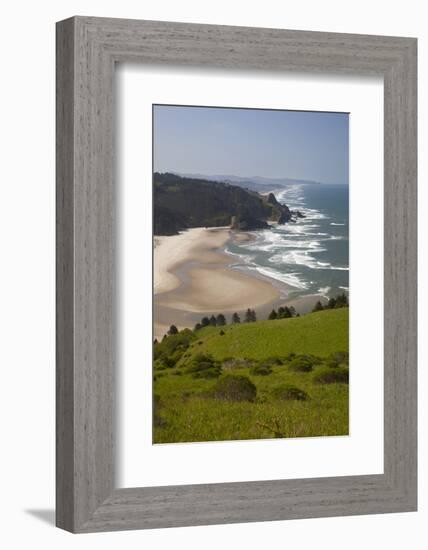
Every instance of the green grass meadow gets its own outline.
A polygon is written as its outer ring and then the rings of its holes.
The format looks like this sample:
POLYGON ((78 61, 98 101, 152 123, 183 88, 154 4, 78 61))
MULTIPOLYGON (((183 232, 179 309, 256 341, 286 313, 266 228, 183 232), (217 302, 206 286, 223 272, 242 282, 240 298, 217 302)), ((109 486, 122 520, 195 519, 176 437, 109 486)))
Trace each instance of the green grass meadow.
POLYGON ((334 435, 348 435, 349 424, 348 411, 348 307, 312 313, 294 318, 204 328, 195 332, 186 330, 155 345, 154 379, 154 443, 191 442, 325 436, 334 435))

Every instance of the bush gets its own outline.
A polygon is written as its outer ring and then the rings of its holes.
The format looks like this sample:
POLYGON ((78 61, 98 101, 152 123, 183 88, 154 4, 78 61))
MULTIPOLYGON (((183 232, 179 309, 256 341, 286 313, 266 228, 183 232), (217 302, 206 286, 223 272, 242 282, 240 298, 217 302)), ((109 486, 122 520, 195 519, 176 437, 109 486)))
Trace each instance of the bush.
POLYGON ((154 359, 158 359, 164 356, 171 356, 174 352, 179 351, 185 351, 189 347, 191 343, 195 338, 194 333, 188 329, 184 329, 180 333, 171 335, 159 342, 154 346, 154 359))
POLYGON ((242 358, 237 358, 229 357, 222 360, 222 367, 226 370, 231 370, 247 368, 251 368, 257 364, 254 360, 242 358))
POLYGON ((324 364, 328 367, 331 368, 336 368, 339 366, 339 362, 334 358, 331 358, 331 357, 327 359, 324 364))
POLYGON ((262 363, 263 364, 255 365, 249 369, 250 374, 258 376, 263 376, 270 375, 272 372, 272 368, 270 364, 262 363))
POLYGON ((272 365, 270 366, 277 365, 282 365, 283 363, 283 359, 277 356, 273 356, 268 358, 262 362, 265 365, 272 365))
POLYGON ((192 378, 203 378, 207 379, 219 377, 222 371, 221 365, 217 362, 216 362, 212 356, 208 354, 203 354, 201 353, 196 355, 190 365, 187 369, 186 372, 192 375, 192 378))
POLYGON ((313 370, 313 362, 309 357, 301 356, 300 357, 296 357, 290 361, 289 366, 288 364, 288 369, 293 372, 309 372, 313 370))
POLYGON ((247 376, 237 375, 227 374, 229 375, 222 376, 216 383, 213 389, 213 396, 217 398, 228 401, 247 401, 252 402, 256 399, 257 391, 256 387, 247 376))
POLYGON ((318 384, 344 383, 347 384, 349 383, 349 367, 337 367, 335 368, 326 367, 318 369, 314 374, 313 381, 318 384))
POLYGON ((166 369, 172 368, 176 365, 175 360, 169 357, 162 356, 154 362, 154 369, 157 371, 165 370, 166 369))
POLYGON ((153 350, 153 359, 155 360, 162 356, 162 351, 161 347, 158 342, 157 344, 154 345, 153 350))
POLYGON ((283 384, 273 388, 272 393, 271 391, 272 396, 276 399, 283 400, 294 400, 303 401, 308 399, 309 397, 307 393, 299 388, 290 384, 283 384))
POLYGON ((335 352, 330 355, 327 361, 328 366, 334 367, 338 366, 342 364, 347 365, 349 364, 349 352, 340 351, 339 352, 335 352))

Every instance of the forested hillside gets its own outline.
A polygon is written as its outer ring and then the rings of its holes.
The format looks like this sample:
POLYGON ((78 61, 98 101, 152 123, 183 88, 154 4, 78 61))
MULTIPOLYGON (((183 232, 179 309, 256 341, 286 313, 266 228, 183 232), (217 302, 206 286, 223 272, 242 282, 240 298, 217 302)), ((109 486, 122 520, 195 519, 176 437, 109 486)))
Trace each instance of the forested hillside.
POLYGON ((277 202, 273 194, 264 196, 237 186, 219 182, 183 177, 168 173, 154 173, 153 177, 154 217, 154 235, 171 235, 176 234, 181 230, 194 227, 216 227, 232 225, 237 229, 250 230, 268 227, 267 221, 275 221, 279 223, 286 223, 292 219, 293 214, 286 205, 282 205, 277 202))

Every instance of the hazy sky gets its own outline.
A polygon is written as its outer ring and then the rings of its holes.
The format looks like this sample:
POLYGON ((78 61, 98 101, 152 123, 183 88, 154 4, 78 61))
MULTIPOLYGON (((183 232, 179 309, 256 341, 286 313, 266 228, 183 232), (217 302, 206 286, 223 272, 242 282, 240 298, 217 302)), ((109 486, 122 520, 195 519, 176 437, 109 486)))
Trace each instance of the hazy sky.
POLYGON ((340 113, 320 113, 312 112, 168 106, 155 105, 154 110, 154 170, 160 172, 168 171, 189 174, 282 177, 311 180, 327 183, 348 184, 348 115, 340 113))

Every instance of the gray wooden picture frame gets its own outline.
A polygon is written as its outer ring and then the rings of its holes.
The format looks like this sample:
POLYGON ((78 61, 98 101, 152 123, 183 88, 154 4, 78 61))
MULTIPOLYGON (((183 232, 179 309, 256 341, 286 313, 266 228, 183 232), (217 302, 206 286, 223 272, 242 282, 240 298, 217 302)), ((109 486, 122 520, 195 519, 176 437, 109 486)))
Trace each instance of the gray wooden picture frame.
POLYGON ((74 532, 84 532, 278 520, 315 517, 414 511, 417 507, 417 348, 416 280, 417 76, 417 41, 413 38, 360 35, 82 17, 74 17, 57 23, 57 367, 56 526, 74 532), (115 222, 114 145, 114 71, 116 62, 212 67, 254 71, 302 71, 381 75, 384 80, 384 298, 384 474, 341 477, 118 489, 114 485, 115 451, 114 378, 115 360, 115 222))

